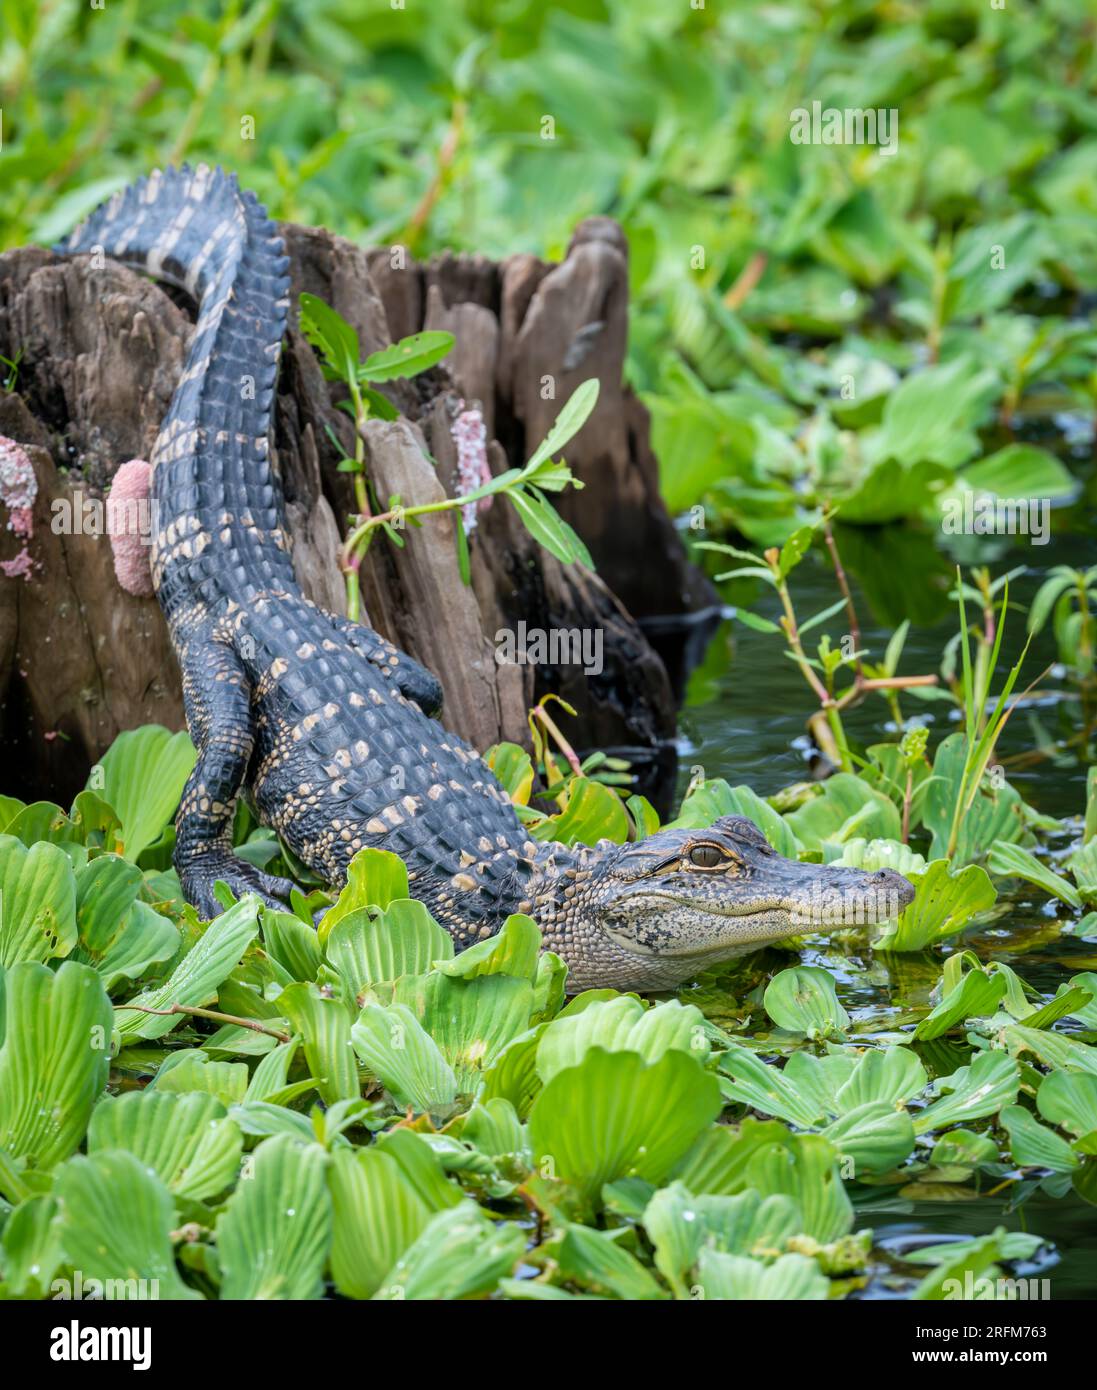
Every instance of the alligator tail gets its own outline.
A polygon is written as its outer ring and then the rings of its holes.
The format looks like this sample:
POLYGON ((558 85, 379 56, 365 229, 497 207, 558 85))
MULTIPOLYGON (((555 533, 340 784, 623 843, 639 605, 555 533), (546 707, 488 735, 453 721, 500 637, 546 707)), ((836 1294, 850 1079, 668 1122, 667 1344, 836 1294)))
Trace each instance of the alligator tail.
POLYGON ((156 528, 152 556, 154 581, 166 614, 208 588, 205 580, 234 569, 246 592, 293 582, 281 487, 272 463, 269 437, 278 361, 287 318, 289 282, 283 244, 261 204, 222 169, 182 167, 152 172, 98 207, 57 249, 65 254, 98 253, 184 289, 200 306, 185 368, 157 440, 152 459, 156 528))

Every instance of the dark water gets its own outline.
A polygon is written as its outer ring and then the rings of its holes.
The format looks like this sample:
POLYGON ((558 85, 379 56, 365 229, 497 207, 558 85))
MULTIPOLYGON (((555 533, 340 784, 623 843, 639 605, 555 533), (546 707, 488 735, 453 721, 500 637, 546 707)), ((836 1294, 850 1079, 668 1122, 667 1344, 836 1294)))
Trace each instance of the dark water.
MULTIPOLYGON (((725 621, 690 681, 680 721, 681 793, 695 768, 766 795, 811 776, 805 722, 816 701, 793 663, 783 655, 783 639, 725 621)), ((1011 584, 1011 599, 1028 606, 1046 570, 1054 564, 1089 565, 1097 561, 1097 547, 1087 534, 1059 536, 1048 546, 1012 545, 995 537, 961 538, 968 551, 945 554, 927 537, 891 528, 872 532, 847 530, 838 534, 870 660, 881 660, 888 637, 905 616, 913 621, 898 671, 905 675, 938 673, 945 642, 959 629, 956 605, 947 596, 956 563, 988 565, 996 575, 1023 564, 1031 570, 1011 584)), ((1097 1209, 1073 1193, 1059 1200, 1038 1193, 1011 1210, 1011 1183, 994 1196, 985 1195, 999 1180, 983 1178, 979 1196, 965 1183, 956 1184, 954 1201, 916 1201, 892 1188, 869 1189, 857 1204, 857 1225, 873 1227, 877 1254, 965 1235, 983 1235, 1000 1226, 1040 1234, 1055 1246, 1012 1274, 1047 1278, 1052 1298, 1097 1296, 1097 1209)), ((1052 735, 1077 720, 1077 698, 1059 670, 1043 681, 1033 699, 1008 724, 997 753, 1014 785, 1033 806, 1050 815, 1079 817, 1084 810, 1086 766, 1030 761, 1036 748, 1035 719, 1052 735)), ((1022 884, 999 919, 963 940, 985 960, 1002 959, 1034 986, 1051 994, 1068 974, 1097 967, 1097 944, 1057 936, 1055 907, 1039 891, 1022 884)), ((836 975, 839 996, 862 1036, 894 1029, 903 1010, 924 1002, 940 971, 940 954, 889 963, 883 958, 849 956, 831 942, 806 957, 836 975)), ((829 564, 814 553, 793 574, 792 591, 800 621, 832 604, 839 596, 829 564)), ((895 736, 887 706, 875 695, 843 717, 850 740, 867 744, 895 736)), ((903 1296, 926 1270, 884 1258, 874 1271, 869 1297, 903 1296)), ((901 701, 904 717, 919 715, 930 725, 930 745, 959 726, 946 703, 924 704, 906 694, 901 701)), ((1056 660, 1054 641, 1048 630, 1031 646, 1017 690, 1056 660)), ((1007 623, 998 673, 1004 676, 1024 645, 1024 613, 1016 612, 1007 623)), ((728 595, 775 621, 780 614, 776 595, 744 586, 728 595)), ((821 627, 838 640, 845 628, 841 613, 821 627)), ((804 637, 810 655, 819 632, 804 637)))

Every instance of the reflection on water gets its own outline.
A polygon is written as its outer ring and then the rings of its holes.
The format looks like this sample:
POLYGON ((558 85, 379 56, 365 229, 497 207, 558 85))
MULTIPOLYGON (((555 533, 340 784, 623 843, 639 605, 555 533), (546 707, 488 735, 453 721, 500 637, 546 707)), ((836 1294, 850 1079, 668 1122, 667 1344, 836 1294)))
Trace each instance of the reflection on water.
MULTIPOLYGON (((805 721, 814 700, 779 639, 726 620, 691 678, 680 722, 680 794, 696 769, 766 795, 811 776, 805 721)), ((1014 1273, 1049 1279, 1053 1298, 1092 1297, 1097 1291, 1097 1209, 1074 1194, 1059 1200, 1038 1193, 1016 1210, 1010 1210, 1010 1189, 965 1200, 957 1183, 955 1201, 915 1201, 888 1188, 864 1190, 857 1202, 858 1224, 874 1228, 879 1259, 868 1297, 904 1296, 925 1270, 898 1260, 902 1249, 940 1238, 987 1234, 999 1226, 1044 1236, 1056 1246, 1014 1273)), ((840 538, 870 659, 881 660, 888 637, 905 616, 913 621, 899 669, 902 674, 936 673, 945 644, 957 629, 956 607, 948 598, 953 569, 928 538, 898 528, 890 532, 845 531, 840 538)), ((1096 967, 1097 945, 1059 936, 1054 926, 1057 905, 1023 885, 999 918, 964 941, 985 960, 1000 959, 1012 965, 1029 983, 1050 994, 1071 973, 1096 967)), ((805 957, 836 975, 839 996, 862 1037, 895 1029, 927 996, 940 971, 940 953, 916 960, 860 957, 829 941, 805 957)), ((1011 588, 1011 598, 1027 606, 1049 566, 1061 563, 1083 566, 1094 563, 1094 542, 1076 535, 1046 547, 990 551, 985 540, 971 561, 991 565, 996 574, 1021 564, 1033 567, 1011 588)), ((1056 767, 1046 761, 1010 768, 1010 778, 1033 807, 1055 817, 1080 816, 1085 800, 1085 766, 1056 767)), ((1031 706, 1010 719, 998 751, 1003 759, 1034 751, 1036 719, 1052 730, 1069 711, 1070 691, 1051 678, 1031 706)), ((800 621, 832 605, 837 595, 831 570, 813 555, 794 573, 792 589, 800 621)), ((850 739, 865 745, 894 736, 885 702, 873 697, 843 717, 850 739)), ((923 717, 931 729, 931 745, 958 726, 950 705, 920 702, 908 693, 902 700, 903 715, 923 717)), ((1055 660, 1054 642, 1047 630, 1030 650, 1020 687, 1055 660)), ((1007 625, 999 671, 1008 670, 1024 644, 1024 616, 1018 611, 1007 625)), ((776 595, 744 586, 732 596, 773 621, 780 616, 776 595)), ((843 631, 840 616, 823 627, 837 640, 843 631)))

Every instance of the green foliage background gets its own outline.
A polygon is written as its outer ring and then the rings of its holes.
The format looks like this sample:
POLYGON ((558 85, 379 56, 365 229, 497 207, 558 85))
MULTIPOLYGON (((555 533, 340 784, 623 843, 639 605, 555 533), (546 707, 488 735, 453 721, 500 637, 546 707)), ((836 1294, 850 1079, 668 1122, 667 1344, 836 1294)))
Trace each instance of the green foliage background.
MULTIPOLYGON (((1089 0, 1010 1, 1000 10, 986 0, 794 0, 766 5, 690 0, 450 0, 444 5, 408 0, 272 0, 221 4, 3 0, 0 46, 0 246, 55 239, 112 190, 158 163, 205 159, 236 169, 279 218, 317 224, 367 242, 560 256, 584 215, 611 213, 630 236, 633 313, 629 374, 652 408, 668 501, 676 510, 704 499, 712 520, 767 544, 785 539, 818 499, 854 494, 875 458, 833 431, 873 427, 904 373, 930 362, 973 361, 983 373, 926 384, 957 398, 947 421, 957 435, 1021 413, 1092 409, 1096 350, 1083 291, 1097 280, 1097 122, 1094 21, 1089 0), (839 107, 898 109, 899 149, 791 144, 789 113, 813 102, 839 107), (857 408, 839 401, 842 376, 857 380, 857 408), (1006 273, 987 271, 989 246, 1005 248, 1006 273), (793 497, 790 478, 807 478, 806 497, 793 497)), ((887 505, 871 487, 846 508, 844 520, 879 521, 914 514, 937 475, 914 475, 887 505)))

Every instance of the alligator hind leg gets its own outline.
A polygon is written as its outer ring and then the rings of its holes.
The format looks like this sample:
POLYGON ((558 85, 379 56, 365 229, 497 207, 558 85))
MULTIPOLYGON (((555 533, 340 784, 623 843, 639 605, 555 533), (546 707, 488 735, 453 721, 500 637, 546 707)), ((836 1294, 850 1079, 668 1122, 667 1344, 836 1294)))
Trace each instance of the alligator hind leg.
POLYGON ((237 897, 256 892, 268 905, 283 908, 292 886, 288 881, 264 873, 233 854, 232 831, 236 801, 250 761, 254 741, 248 677, 235 651, 223 641, 214 640, 190 644, 196 656, 187 655, 183 661, 184 691, 189 729, 198 751, 198 759, 184 789, 177 818, 174 860, 186 899, 208 920, 223 910, 213 891, 216 881, 224 881, 237 897))
POLYGON ((417 704, 428 716, 435 717, 441 712, 443 701, 442 685, 432 673, 369 627, 335 615, 328 615, 339 634, 386 678, 391 681, 405 698, 417 704))

